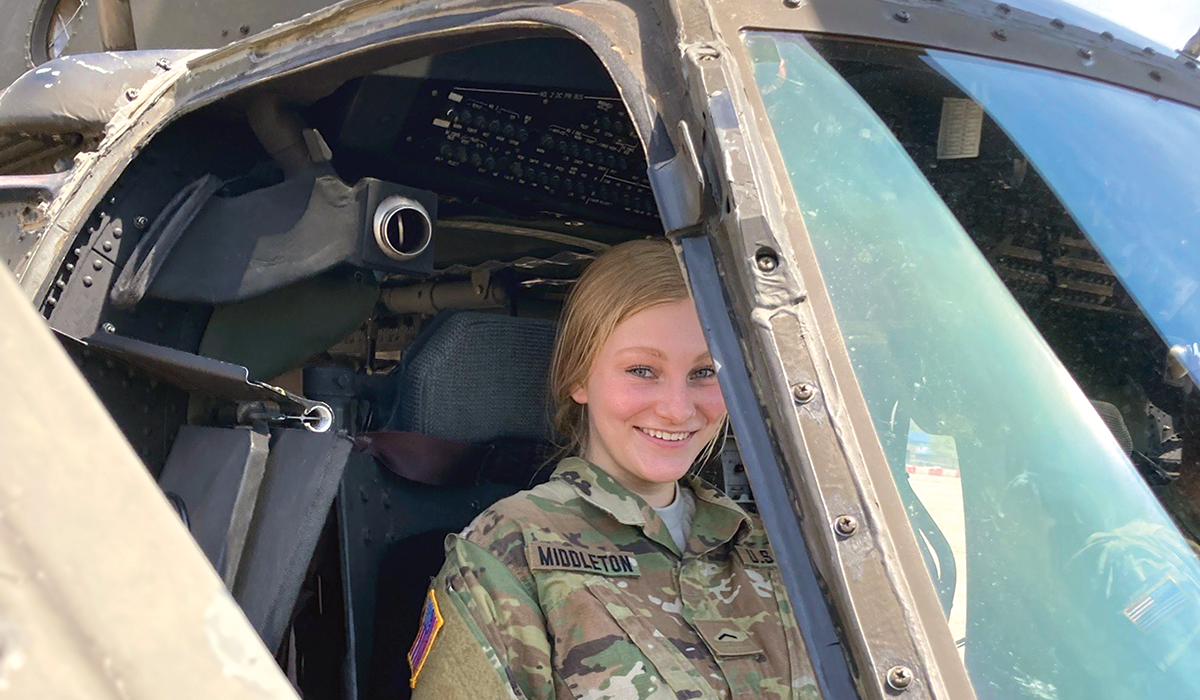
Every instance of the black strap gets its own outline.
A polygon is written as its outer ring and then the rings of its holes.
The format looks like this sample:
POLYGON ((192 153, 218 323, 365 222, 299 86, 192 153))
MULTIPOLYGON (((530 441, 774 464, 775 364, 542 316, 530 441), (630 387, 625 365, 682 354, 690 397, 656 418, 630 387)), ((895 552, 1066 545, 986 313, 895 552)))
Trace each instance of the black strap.
POLYGON ((117 308, 129 308, 140 302, 183 232, 187 229, 206 203, 221 186, 223 182, 209 173, 181 189, 167 204, 143 237, 134 248, 130 259, 122 270, 110 293, 110 299, 117 308))

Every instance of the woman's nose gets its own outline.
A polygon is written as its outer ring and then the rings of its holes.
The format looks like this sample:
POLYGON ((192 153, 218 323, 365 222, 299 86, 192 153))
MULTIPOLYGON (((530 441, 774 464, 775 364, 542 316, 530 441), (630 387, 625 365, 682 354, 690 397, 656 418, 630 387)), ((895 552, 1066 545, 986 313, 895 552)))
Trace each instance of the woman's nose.
POLYGON ((676 425, 681 424, 689 420, 695 414, 695 403, 686 382, 669 382, 664 387, 656 406, 657 412, 660 417, 676 425))

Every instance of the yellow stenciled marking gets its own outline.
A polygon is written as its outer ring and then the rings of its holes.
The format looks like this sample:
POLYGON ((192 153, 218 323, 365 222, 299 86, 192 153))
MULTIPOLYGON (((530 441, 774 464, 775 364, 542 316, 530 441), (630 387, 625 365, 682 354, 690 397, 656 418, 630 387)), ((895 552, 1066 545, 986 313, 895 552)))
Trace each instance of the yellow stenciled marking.
POLYGON ((430 588, 422 611, 419 631, 408 654, 408 660, 412 669, 410 687, 416 688, 417 680, 436 638, 444 623, 436 597, 435 589, 430 588))

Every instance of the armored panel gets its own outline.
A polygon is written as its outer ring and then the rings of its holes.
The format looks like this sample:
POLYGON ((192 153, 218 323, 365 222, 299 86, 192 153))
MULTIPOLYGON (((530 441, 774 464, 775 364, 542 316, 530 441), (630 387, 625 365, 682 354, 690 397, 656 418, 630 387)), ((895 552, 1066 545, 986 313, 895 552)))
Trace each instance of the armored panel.
POLYGON ((330 432, 318 434, 302 430, 280 430, 274 439, 268 459, 254 518, 233 590, 235 598, 269 649, 277 649, 283 638, 305 574, 322 528, 330 511, 351 445, 349 438, 330 432))
POLYGON ((267 435, 247 429, 227 429, 185 425, 179 432, 159 480, 159 485, 168 496, 178 496, 191 534, 227 585, 231 585, 243 552, 250 519, 258 496, 267 455, 267 435))

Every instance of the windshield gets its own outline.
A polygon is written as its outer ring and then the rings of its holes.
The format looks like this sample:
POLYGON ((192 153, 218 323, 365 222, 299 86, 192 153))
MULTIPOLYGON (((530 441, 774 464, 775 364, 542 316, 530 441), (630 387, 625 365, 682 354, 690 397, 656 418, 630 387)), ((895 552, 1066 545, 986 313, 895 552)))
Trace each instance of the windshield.
POLYGON ((1072 76, 931 50, 925 59, 973 99, 1020 145, 1124 284, 1194 379, 1200 379, 1200 235, 1196 225, 1200 212, 1200 110, 1072 76))
MULTIPOLYGON (((1182 117, 1146 97, 1116 92, 1144 102, 1148 110, 1120 109, 1111 95, 1097 103, 1080 102, 1080 94, 1108 88, 1044 71, 1016 69, 993 62, 833 42, 820 43, 821 52, 798 36, 752 32, 745 36, 760 92, 876 429, 979 698, 1191 698, 1200 693, 1200 565, 1129 459, 1135 450, 1116 440, 1097 409, 1125 428, 1116 404, 1084 393, 1026 314, 1031 312, 1066 336, 1085 328, 1091 344, 1077 352, 1079 377, 1089 357, 1122 387, 1129 366, 1156 358, 1149 350, 1121 365, 1116 343, 1145 323, 1129 296, 1150 305, 1145 286, 1185 284, 1189 273, 1166 265, 1181 258, 1180 229, 1168 230, 1168 220, 1194 212, 1188 198, 1145 200, 1147 233, 1110 212, 1128 207, 1122 187, 1155 187, 1162 177, 1132 185, 1145 171, 1179 172, 1140 140, 1142 169, 1060 152, 1051 165, 1035 147, 1021 152, 1004 133, 1006 113, 984 118, 995 102, 1005 102, 1043 142, 1091 140, 1093 149, 1110 151, 1125 139, 1104 145, 1096 138, 1155 128, 1143 112, 1157 110, 1163 122, 1182 117), (1084 236, 1101 219, 1126 232, 1124 243, 1084 236), (1073 183, 1082 201, 1069 200, 1069 215, 1053 195, 1073 183), (1141 271, 1148 264, 1154 273, 1132 274, 1118 259, 1141 271), (925 62, 957 77, 948 81, 925 62), (1101 259, 1112 259, 1119 281, 1101 259)), ((1192 128, 1191 111, 1159 135, 1192 128)))

